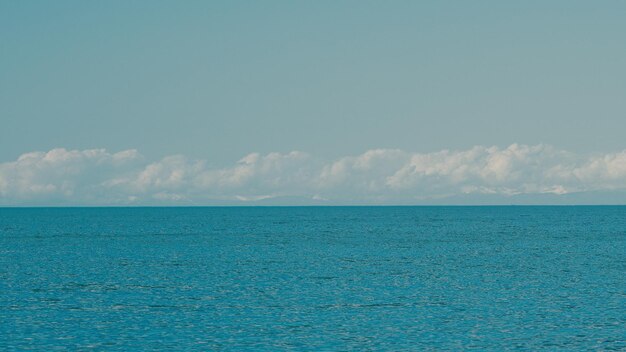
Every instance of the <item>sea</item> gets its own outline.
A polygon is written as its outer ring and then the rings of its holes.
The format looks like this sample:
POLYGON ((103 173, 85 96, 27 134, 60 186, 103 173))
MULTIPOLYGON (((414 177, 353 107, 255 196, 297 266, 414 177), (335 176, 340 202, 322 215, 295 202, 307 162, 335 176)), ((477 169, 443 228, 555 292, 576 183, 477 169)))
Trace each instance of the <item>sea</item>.
POLYGON ((408 207, 234 207, 0 208, 0 350, 75 351, 450 351, 470 350, 489 351, 525 350, 540 351, 626 350, 626 206, 492 206, 408 207))

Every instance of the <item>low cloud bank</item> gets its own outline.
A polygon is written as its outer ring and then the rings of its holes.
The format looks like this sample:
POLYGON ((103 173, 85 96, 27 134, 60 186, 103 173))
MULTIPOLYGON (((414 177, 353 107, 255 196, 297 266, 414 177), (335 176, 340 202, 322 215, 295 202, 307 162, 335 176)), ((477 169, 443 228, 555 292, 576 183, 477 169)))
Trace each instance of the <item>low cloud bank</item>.
POLYGON ((609 192, 626 190, 626 151, 599 155, 583 155, 560 150, 547 145, 523 145, 513 144, 505 148, 477 146, 467 150, 454 151, 446 150, 429 153, 415 153, 391 149, 378 149, 329 161, 302 152, 250 154, 228 167, 212 168, 203 160, 193 160, 181 155, 169 156, 157 161, 147 161, 136 149, 112 153, 103 149, 83 150, 54 149, 47 152, 26 153, 14 161, 0 163, 0 205, 124 205, 163 204, 180 205, 247 204, 279 199, 300 204, 396 204, 426 203, 468 196, 475 198, 495 196, 510 197, 547 194, 557 196, 588 192, 609 192))

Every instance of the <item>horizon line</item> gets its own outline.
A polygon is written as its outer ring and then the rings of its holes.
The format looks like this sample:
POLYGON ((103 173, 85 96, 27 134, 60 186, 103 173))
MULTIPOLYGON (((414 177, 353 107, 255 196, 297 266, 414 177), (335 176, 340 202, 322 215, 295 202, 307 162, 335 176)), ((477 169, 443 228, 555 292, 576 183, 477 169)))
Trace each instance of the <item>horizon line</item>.
POLYGON ((626 204, 429 204, 362 204, 324 205, 260 205, 255 205, 22 205, 0 205, 0 209, 29 209, 64 208, 68 209, 77 208, 316 208, 367 207, 464 207, 626 207, 626 204))

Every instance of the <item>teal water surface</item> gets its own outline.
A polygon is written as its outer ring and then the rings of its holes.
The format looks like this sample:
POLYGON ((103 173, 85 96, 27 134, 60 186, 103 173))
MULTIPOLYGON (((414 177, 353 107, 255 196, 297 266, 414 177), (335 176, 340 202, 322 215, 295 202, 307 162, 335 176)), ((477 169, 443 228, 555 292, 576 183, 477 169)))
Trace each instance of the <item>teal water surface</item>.
POLYGON ((512 350, 626 350, 626 207, 580 207, 334 207, 134 208, 0 208, 0 350, 231 350, 512 350))

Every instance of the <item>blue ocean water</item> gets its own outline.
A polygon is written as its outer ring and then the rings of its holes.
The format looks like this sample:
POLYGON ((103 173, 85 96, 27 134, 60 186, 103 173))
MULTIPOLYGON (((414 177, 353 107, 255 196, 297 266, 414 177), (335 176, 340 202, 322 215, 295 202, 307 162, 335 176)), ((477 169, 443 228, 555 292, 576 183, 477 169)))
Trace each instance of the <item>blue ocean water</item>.
POLYGON ((204 208, 58 208, 14 209, 0 208, 0 350, 36 349, 41 350, 316 350, 626 350, 626 207, 504 207, 296 207, 204 208))

